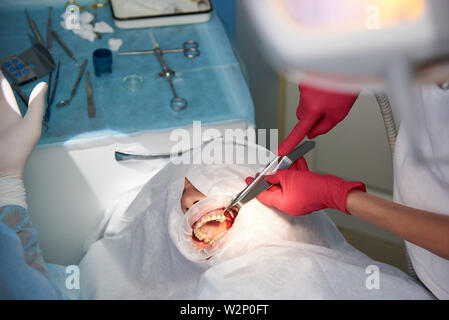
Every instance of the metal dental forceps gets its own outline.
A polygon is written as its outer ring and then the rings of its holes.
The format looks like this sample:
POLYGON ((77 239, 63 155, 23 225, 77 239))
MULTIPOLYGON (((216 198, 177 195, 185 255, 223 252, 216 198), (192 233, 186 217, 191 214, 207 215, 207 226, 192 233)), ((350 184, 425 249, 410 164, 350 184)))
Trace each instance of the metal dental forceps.
POLYGON ((266 177, 268 175, 273 174, 280 169, 288 169, 290 165, 308 152, 313 149, 315 145, 315 141, 306 141, 287 155, 282 157, 280 156, 276 156, 259 174, 252 182, 233 198, 227 207, 223 210, 222 214, 228 212, 228 210, 232 216, 232 211, 229 211, 232 207, 238 207, 239 209, 245 204, 261 193, 273 186, 267 182, 266 177))
POLYGON ((130 55, 151 54, 155 54, 159 61, 163 71, 158 74, 159 77, 164 77, 168 80, 171 90, 173 94, 173 98, 170 100, 170 104, 171 108, 175 111, 181 111, 187 107, 187 100, 183 98, 178 96, 174 86, 172 80, 176 73, 173 70, 169 69, 163 57, 164 53, 177 53, 182 52, 187 58, 192 59, 197 57, 200 55, 199 46, 197 42, 193 41, 188 41, 184 42, 182 48, 176 49, 161 49, 152 32, 150 32, 150 36, 152 40, 153 44, 153 50, 140 51, 120 52, 119 55, 130 55))

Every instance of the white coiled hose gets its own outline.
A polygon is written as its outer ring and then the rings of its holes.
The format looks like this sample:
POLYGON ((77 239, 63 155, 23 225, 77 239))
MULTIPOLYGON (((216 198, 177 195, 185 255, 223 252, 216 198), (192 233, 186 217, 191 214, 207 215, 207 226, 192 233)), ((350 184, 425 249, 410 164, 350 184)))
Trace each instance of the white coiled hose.
POLYGON ((397 134, 397 130, 396 125, 394 120, 394 116, 392 111, 390 102, 386 92, 382 91, 375 91, 374 94, 378 103, 380 110, 384 123, 386 131, 387 138, 389 146, 392 155, 393 157, 397 134))
MULTIPOLYGON (((374 94, 378 103, 385 127, 388 142, 392 157, 393 157, 395 148, 395 144, 397 135, 397 128, 394 119, 394 117, 389 99, 385 91, 375 91, 374 94)), ((418 278, 415 272, 409 256, 406 249, 406 261, 408 273, 417 280, 418 278)))

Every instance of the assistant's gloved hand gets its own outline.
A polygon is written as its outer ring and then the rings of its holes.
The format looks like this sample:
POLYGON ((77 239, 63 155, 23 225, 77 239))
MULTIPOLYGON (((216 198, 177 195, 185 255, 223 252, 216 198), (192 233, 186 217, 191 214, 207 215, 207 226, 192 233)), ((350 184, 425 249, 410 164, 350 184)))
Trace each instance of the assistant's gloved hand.
POLYGON ((300 95, 300 102, 298 106, 296 114, 299 121, 287 138, 281 143, 278 149, 278 155, 287 155, 297 144, 303 140, 306 135, 311 139, 319 135, 326 133, 344 119, 352 107, 358 96, 353 94, 346 94, 321 90, 302 84, 299 85, 300 95))
MULTIPOLYGON (((358 188, 366 193, 366 188, 364 184, 360 182, 348 182, 335 176, 329 175, 322 175, 304 170, 299 170, 291 167, 287 170, 279 170, 273 175, 267 176, 267 181, 274 186, 258 196, 257 199, 266 205, 274 207, 293 216, 305 215, 312 212, 327 208, 333 208, 349 214, 346 208, 347 195, 349 191, 358 188)), ((247 178, 245 183, 249 184, 254 178, 247 178)))
POLYGON ((45 95, 47 88, 47 84, 43 82, 36 85, 30 96, 28 110, 23 119, 21 114, 11 87, 1 71, 0 73, 0 177, 5 176, 22 178, 23 172, 28 159, 41 135, 42 121, 45 104, 45 95))

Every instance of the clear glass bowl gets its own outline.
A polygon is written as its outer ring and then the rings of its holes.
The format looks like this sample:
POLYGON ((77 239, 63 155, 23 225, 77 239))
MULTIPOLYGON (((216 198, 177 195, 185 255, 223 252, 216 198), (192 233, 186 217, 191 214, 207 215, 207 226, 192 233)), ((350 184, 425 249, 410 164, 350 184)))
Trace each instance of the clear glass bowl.
POLYGON ((143 85, 143 77, 139 75, 131 74, 133 75, 128 75, 123 78, 122 81, 123 86, 128 90, 132 92, 135 92, 141 89, 143 85))

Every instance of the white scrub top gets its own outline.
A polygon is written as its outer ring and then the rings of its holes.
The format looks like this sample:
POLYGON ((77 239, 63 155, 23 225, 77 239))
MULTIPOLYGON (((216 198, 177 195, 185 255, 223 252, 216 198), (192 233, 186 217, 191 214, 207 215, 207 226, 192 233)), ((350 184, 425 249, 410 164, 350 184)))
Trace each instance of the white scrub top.
MULTIPOLYGON (((399 120, 399 131, 395 147, 394 166, 395 177, 394 194, 394 200, 404 205, 445 215, 449 215, 449 91, 442 90, 437 86, 422 88, 416 94, 415 105, 399 108, 397 116, 399 120)), ((440 299, 449 299, 449 261, 411 243, 405 242, 412 263, 416 273, 420 279, 435 296, 440 299)))

